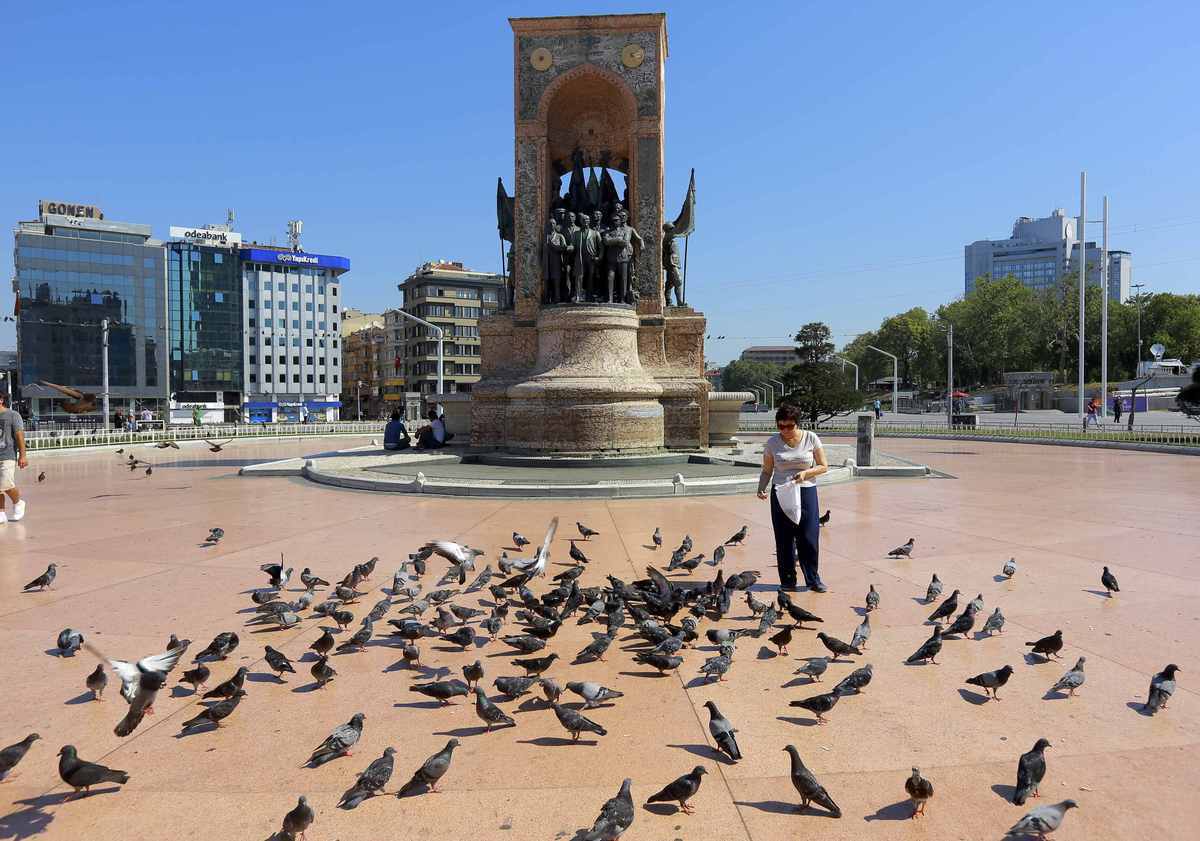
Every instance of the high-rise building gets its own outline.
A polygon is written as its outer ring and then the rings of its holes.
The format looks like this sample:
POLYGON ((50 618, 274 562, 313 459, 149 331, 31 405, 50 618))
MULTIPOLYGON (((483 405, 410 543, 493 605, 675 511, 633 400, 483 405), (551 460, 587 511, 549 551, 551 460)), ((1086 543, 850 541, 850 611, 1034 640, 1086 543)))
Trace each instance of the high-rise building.
MULTIPOLYGON (((1063 209, 1056 209, 1050 216, 1040 219, 1021 217, 1014 223, 1011 237, 1001 240, 980 240, 964 247, 965 293, 971 294, 979 277, 1003 278, 1011 275, 1032 289, 1039 290, 1057 286, 1065 275, 1079 272, 1079 239, 1076 232, 1077 220, 1067 215, 1063 209)), ((1129 297, 1132 278, 1131 252, 1109 249, 1108 294, 1111 300, 1124 301, 1129 297)), ((1099 286, 1102 282, 1102 251, 1096 242, 1088 241, 1084 244, 1087 269, 1087 283, 1099 286)))
POLYGON ((245 410, 251 422, 294 421, 339 418, 342 377, 340 333, 341 276, 351 268, 349 258, 311 253, 255 243, 240 250, 244 300, 245 410))
POLYGON ((170 230, 172 240, 166 243, 169 359, 172 420, 190 423, 192 408, 201 407, 207 422, 237 422, 241 417, 244 376, 243 283, 239 260, 240 235, 225 227, 183 228, 173 226, 170 230))
POLYGON ((96 397, 96 411, 81 413, 99 417, 103 375, 102 322, 107 318, 110 409, 163 408, 168 390, 164 253, 162 242, 152 239, 151 226, 105 220, 102 212, 96 207, 43 200, 36 220, 19 222, 14 231, 14 292, 16 299, 18 350, 22 395, 38 420, 66 421, 72 416, 61 409, 65 396, 51 388, 38 385, 39 380, 73 388, 96 397))
POLYGON ((385 343, 385 332, 383 326, 367 326, 342 336, 342 365, 343 383, 341 397, 343 419, 356 418, 360 412, 362 419, 378 419, 382 413, 382 398, 381 355, 380 350, 385 343))
POLYGON ((783 365, 790 366, 797 363, 798 359, 794 344, 784 346, 752 346, 743 350, 740 356, 741 360, 783 365))
MULTIPOLYGON (((404 301, 404 310, 444 329, 443 386, 445 393, 468 392, 479 379, 480 344, 479 339, 479 318, 495 311, 505 286, 504 275, 471 271, 458 262, 435 261, 423 264, 399 285, 404 301)), ((389 329, 402 331, 404 352, 398 356, 402 363, 406 390, 419 392, 423 397, 435 393, 438 387, 438 343, 431 329, 409 322, 403 324, 397 316, 389 329)))

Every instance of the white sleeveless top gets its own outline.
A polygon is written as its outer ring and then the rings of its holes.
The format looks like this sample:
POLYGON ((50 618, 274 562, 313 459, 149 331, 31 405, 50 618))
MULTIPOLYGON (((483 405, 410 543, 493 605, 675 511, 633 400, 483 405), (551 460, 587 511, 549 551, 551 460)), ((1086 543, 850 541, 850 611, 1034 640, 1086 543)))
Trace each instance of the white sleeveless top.
MULTIPOLYGON (((779 485, 793 480, 795 475, 799 472, 813 467, 815 462, 813 450, 823 447, 816 433, 810 430, 801 430, 797 446, 791 447, 784 442, 781 435, 777 433, 771 436, 764 446, 764 451, 772 456, 774 467, 772 478, 772 485, 779 485)), ((798 483, 802 487, 815 487, 815 479, 798 483)))

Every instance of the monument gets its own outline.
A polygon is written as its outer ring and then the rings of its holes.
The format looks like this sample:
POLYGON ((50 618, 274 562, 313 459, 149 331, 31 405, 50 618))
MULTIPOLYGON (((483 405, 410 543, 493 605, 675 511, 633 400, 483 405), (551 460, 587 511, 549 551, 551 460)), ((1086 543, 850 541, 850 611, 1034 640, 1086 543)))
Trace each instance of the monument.
POLYGON ((703 375, 705 318, 685 304, 677 238, 691 232, 694 218, 694 178, 679 218, 665 220, 663 190, 664 73, 668 47, 665 14, 635 14, 509 19, 514 35, 515 130, 515 189, 512 197, 498 184, 497 207, 500 237, 509 242, 509 300, 500 312, 481 321, 481 379, 472 390, 472 447, 544 455, 635 454, 702 449, 708 441, 707 382, 703 375))

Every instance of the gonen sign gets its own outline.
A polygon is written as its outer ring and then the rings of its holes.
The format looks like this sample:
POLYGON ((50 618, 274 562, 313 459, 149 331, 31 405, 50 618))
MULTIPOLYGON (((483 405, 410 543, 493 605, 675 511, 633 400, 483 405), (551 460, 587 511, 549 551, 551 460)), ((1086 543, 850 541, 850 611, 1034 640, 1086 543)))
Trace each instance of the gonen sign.
POLYGON ((39 200, 39 215, 43 217, 47 215, 59 215, 71 217, 102 220, 105 216, 99 207, 72 203, 39 200))
POLYGON ((188 228, 170 225, 169 232, 170 237, 174 239, 184 239, 194 244, 203 245, 213 245, 223 247, 231 247, 240 246, 242 241, 241 234, 217 229, 203 228, 188 228))

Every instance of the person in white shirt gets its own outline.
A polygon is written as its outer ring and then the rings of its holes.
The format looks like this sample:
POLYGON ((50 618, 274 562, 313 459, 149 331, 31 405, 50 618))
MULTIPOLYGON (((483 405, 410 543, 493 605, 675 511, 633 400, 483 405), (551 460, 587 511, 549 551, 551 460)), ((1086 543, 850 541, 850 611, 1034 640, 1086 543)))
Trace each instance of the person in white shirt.
POLYGON ((820 527, 817 490, 814 480, 829 469, 820 439, 814 431, 799 429, 800 414, 797 407, 785 403, 778 408, 776 415, 778 434, 771 436, 764 446, 762 471, 759 478, 758 497, 765 500, 769 494, 781 590, 793 591, 797 589, 796 567, 798 561, 807 586, 815 592, 824 593, 827 589, 818 572, 820 527))
POLYGON ((436 409, 430 409, 427 416, 430 422, 428 426, 422 428, 418 434, 418 448, 444 448, 453 435, 447 432, 444 419, 438 415, 436 409))

